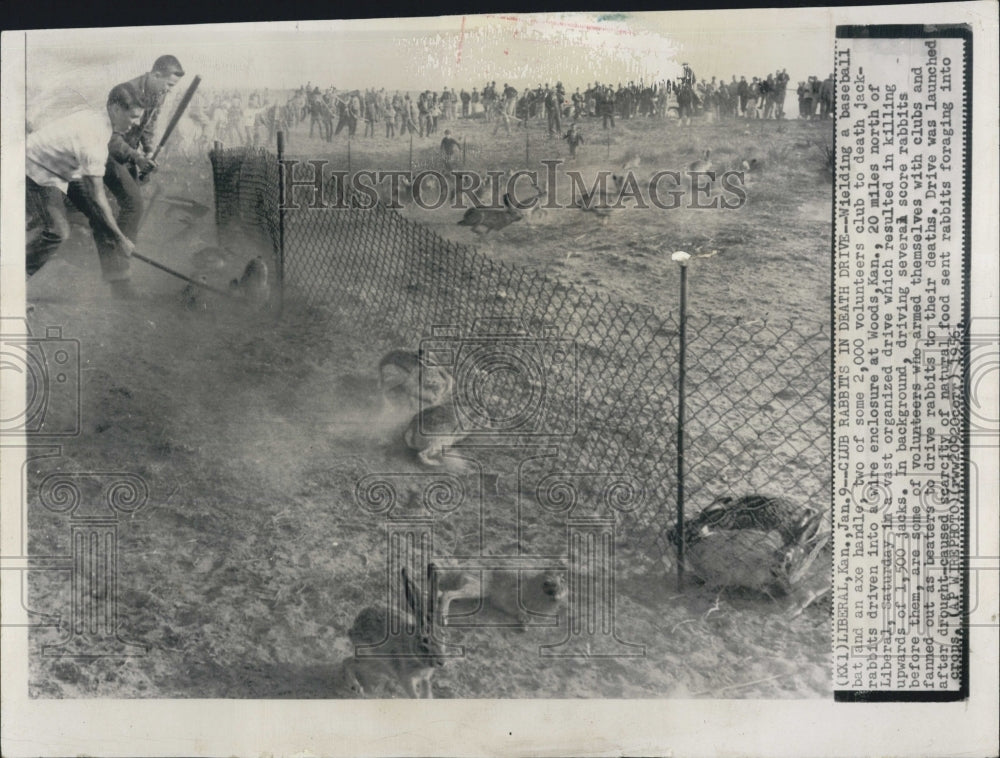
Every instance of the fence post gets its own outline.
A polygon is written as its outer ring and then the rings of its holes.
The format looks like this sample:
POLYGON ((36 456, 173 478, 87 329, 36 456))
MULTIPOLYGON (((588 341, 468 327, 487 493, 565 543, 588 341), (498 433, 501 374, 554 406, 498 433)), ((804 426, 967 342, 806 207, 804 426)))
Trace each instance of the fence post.
POLYGON ((220 234, 222 214, 219 206, 217 182, 217 170, 218 162, 222 160, 223 143, 217 139, 213 143, 214 150, 213 151, 216 155, 216 160, 212 162, 213 172, 213 193, 214 197, 216 229, 215 228, 217 246, 221 246, 220 234))
POLYGON ((281 317, 283 309, 285 242, 284 216, 285 212, 285 178, 284 173, 285 169, 284 162, 285 136, 283 130, 278 130, 277 135, 277 148, 279 169, 278 176, 279 185, 278 192, 279 201, 278 212, 278 246, 276 280, 278 301, 277 306, 277 316, 281 317))
POLYGON ((677 590, 682 592, 684 585, 684 554, 685 550, 684 511, 684 441, 685 407, 686 356, 687 338, 686 332, 687 324, 687 266, 690 256, 687 252, 677 251, 672 256, 672 260, 680 265, 679 347, 678 370, 677 443, 677 521, 676 530, 677 536, 677 590))

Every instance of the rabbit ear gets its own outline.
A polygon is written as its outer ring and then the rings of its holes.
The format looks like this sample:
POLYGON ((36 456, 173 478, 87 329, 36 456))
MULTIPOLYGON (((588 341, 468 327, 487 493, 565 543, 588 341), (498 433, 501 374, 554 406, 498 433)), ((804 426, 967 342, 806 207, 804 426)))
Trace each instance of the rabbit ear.
POLYGON ((433 620, 435 611, 435 599, 437 595, 436 580, 437 582, 437 573, 435 563, 429 563, 427 569, 427 596, 426 621, 428 624, 433 620))
POLYGON ((403 579, 405 596, 408 605, 412 613, 417 620, 419 625, 423 617, 422 608, 423 606, 422 599, 419 592, 408 574, 406 567, 401 570, 403 579))
POLYGON ((804 544, 810 541, 815 537, 819 530, 823 519, 823 513, 808 507, 797 525, 797 543, 804 544))

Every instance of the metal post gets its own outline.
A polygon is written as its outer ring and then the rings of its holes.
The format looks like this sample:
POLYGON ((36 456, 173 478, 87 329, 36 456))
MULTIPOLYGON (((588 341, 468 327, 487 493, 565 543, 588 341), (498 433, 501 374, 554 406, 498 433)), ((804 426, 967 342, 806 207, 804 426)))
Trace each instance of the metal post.
POLYGON ((218 163, 222 158, 223 143, 216 139, 213 144, 214 146, 215 160, 212 161, 213 171, 213 189, 215 212, 216 230, 215 228, 217 246, 221 246, 221 241, 219 238, 219 233, 221 228, 222 212, 219 206, 218 170, 217 172, 218 163))
POLYGON ((285 232, 284 217, 286 200, 285 195, 285 167, 284 163, 285 135, 280 129, 277 133, 277 147, 279 167, 278 240, 276 275, 277 299, 277 316, 281 316, 283 309, 284 270, 285 248, 285 232))
POLYGON ((685 406, 686 356, 687 338, 686 334, 687 320, 687 265, 690 255, 683 252, 675 252, 671 259, 680 264, 679 348, 678 375, 677 437, 676 441, 677 451, 677 548, 677 589, 682 592, 684 584, 684 556, 685 550, 684 509, 684 440, 685 406))

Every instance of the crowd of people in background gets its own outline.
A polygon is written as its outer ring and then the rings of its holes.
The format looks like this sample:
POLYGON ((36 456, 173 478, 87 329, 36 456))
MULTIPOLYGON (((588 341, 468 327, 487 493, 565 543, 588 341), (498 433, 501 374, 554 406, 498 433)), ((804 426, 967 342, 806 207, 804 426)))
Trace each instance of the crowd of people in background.
MULTIPOLYGON (((273 144, 277 132, 308 123, 310 137, 330 141, 342 133, 355 138, 360 128, 363 138, 431 137, 438 133, 441 122, 476 117, 495 124, 493 133, 526 126, 533 121, 545 121, 548 136, 564 138, 563 123, 598 117, 604 129, 615 129, 617 120, 676 117, 687 126, 695 115, 718 121, 737 119, 786 119, 785 104, 790 79, 785 69, 759 76, 732 75, 730 81, 718 79, 699 80, 686 63, 682 75, 673 80, 609 84, 595 81, 570 93, 560 80, 520 91, 509 83, 488 82, 479 87, 412 93, 381 89, 343 90, 330 86, 323 89, 308 82, 290 94, 255 91, 245 98, 239 93, 219 93, 210 99, 197 95, 188 110, 205 139, 248 145, 273 144)), ((815 75, 797 84, 799 119, 823 119, 833 117, 833 75, 821 80, 815 75)))

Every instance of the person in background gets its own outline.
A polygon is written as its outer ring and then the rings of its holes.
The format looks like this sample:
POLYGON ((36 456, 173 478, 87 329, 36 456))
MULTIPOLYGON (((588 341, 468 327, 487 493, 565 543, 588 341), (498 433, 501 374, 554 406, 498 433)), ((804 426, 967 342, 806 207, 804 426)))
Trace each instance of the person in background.
POLYGON ((547 118, 548 134, 549 137, 558 136, 561 132, 561 100, 558 93, 546 87, 544 103, 547 118))
POLYGON ((563 138, 567 141, 569 148, 571 159, 575 160, 577 147, 584 142, 582 135, 576 130, 576 126, 575 123, 570 125, 569 129, 563 138))
POLYGON ((832 118, 834 114, 834 81, 832 73, 821 83, 819 96, 820 108, 820 118, 825 119, 832 118))
POLYGON ((451 136, 451 131, 446 129, 444 132, 444 136, 440 144, 441 154, 447 168, 451 170, 454 159, 457 157, 460 143, 451 136))

